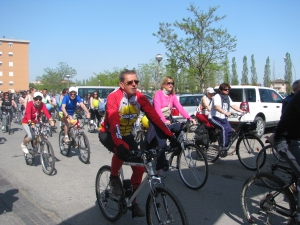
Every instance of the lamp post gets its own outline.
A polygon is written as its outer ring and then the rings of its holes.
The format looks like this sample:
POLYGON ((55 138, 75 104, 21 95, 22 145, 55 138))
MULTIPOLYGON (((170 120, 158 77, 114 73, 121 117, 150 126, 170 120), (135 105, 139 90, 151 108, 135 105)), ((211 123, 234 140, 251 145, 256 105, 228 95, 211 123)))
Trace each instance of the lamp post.
POLYGON ((161 62, 163 58, 161 54, 157 54, 155 58, 158 63, 158 76, 157 83, 158 85, 160 81, 161 83, 161 73, 162 75, 160 63, 161 62))
POLYGON ((99 86, 101 86, 101 80, 98 80, 99 86))
POLYGON ((64 76, 68 79, 68 87, 70 87, 70 79, 69 81, 70 75, 69 76, 68 74, 64 76))
MULTIPOLYGON (((294 70, 295 75, 294 76, 294 81, 296 81, 296 71, 294 66, 292 62, 291 63, 294 70)), ((283 57, 286 62, 286 60, 288 58, 285 57, 283 57)))

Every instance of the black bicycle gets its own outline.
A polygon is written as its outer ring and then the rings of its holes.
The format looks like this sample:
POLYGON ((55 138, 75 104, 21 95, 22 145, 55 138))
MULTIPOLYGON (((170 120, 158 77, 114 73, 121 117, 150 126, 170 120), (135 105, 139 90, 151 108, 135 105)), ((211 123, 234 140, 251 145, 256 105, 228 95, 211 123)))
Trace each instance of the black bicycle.
MULTIPOLYGON (((35 129, 33 129, 33 131, 34 135, 33 140, 30 141, 27 146, 29 153, 27 154, 24 153, 25 161, 27 165, 33 165, 35 158, 36 155, 39 154, 43 172, 48 175, 50 175, 53 173, 55 166, 55 157, 52 145, 51 144, 47 139, 46 128, 43 124, 43 122, 40 122, 35 125, 35 129)), ((24 138, 28 137, 26 135, 24 138)))
POLYGON ((220 130, 216 129, 208 129, 209 135, 209 142, 208 146, 198 145, 206 155, 209 162, 214 162, 220 157, 226 157, 230 151, 233 151, 229 149, 234 143, 237 139, 236 145, 234 150, 238 156, 239 160, 244 167, 250 170, 256 170, 256 159, 258 154, 264 146, 263 142, 259 138, 250 132, 256 129, 256 122, 245 122, 240 120, 245 114, 232 113, 232 117, 238 117, 239 122, 237 128, 231 132, 228 147, 228 151, 220 151, 220 130))
POLYGON ((89 163, 90 157, 90 146, 89 141, 87 136, 84 132, 83 127, 78 119, 74 119, 74 121, 73 125, 70 125, 68 135, 70 142, 68 142, 68 143, 64 141, 65 137, 64 132, 64 126, 61 127, 62 129, 59 134, 59 145, 61 154, 65 156, 68 156, 70 152, 72 147, 78 150, 78 154, 79 160, 85 164, 89 163))

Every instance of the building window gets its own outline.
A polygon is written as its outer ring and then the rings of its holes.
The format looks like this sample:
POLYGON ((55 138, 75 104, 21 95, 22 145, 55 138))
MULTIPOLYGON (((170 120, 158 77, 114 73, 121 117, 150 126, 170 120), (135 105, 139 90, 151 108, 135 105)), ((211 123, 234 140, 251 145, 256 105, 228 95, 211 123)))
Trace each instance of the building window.
POLYGON ((0 56, 2 56, 2 51, 0 51, 0 56))
POLYGON ((2 46, 2 42, 0 42, 0 46, 2 46))
POLYGON ((9 66, 12 67, 13 67, 13 62, 9 62, 9 66))
POLYGON ((8 54, 9 56, 13 56, 13 52, 9 52, 8 54))
POLYGON ((0 81, 0 86, 4 84, 2 83, 4 82, 0 81))
POLYGON ((2 66, 2 61, 0 61, 0 66, 2 66))
POLYGON ((9 81, 9 86, 13 86, 14 82, 13 81, 9 81))
POLYGON ((9 42, 11 43, 8 43, 8 47, 13 47, 13 43, 9 42))
POLYGON ((3 76, 3 72, 1 70, 0 72, 0 76, 3 76))
POLYGON ((9 72, 9 76, 14 76, 14 73, 13 72, 9 72))

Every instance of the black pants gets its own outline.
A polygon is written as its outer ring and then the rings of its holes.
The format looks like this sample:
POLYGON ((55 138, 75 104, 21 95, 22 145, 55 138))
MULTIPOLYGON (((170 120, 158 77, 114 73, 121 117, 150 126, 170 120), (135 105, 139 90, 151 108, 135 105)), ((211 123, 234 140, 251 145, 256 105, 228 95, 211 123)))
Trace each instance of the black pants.
POLYGON ((91 118, 89 119, 94 120, 96 116, 96 119, 97 117, 98 123, 97 125, 98 127, 101 120, 101 116, 98 110, 99 109, 90 109, 91 117, 91 118))

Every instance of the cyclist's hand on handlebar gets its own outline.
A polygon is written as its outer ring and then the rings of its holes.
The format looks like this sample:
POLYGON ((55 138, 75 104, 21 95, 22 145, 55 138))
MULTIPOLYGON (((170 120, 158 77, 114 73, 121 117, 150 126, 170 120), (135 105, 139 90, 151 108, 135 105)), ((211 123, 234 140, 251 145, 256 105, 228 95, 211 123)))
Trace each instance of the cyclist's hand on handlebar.
POLYGON ((49 123, 52 127, 53 126, 55 125, 54 120, 50 120, 49 123))
POLYGON ((170 125, 172 123, 168 120, 166 120, 165 125, 170 125))
POLYGON ((87 113, 86 116, 87 119, 91 118, 90 117, 90 113, 87 113))
POLYGON ((229 116, 230 118, 231 114, 230 112, 226 112, 225 114, 228 118, 229 116))
POLYGON ((118 146, 117 146, 116 150, 116 154, 118 158, 124 161, 126 161, 128 158, 130 154, 129 150, 125 148, 123 144, 122 144, 118 146))

